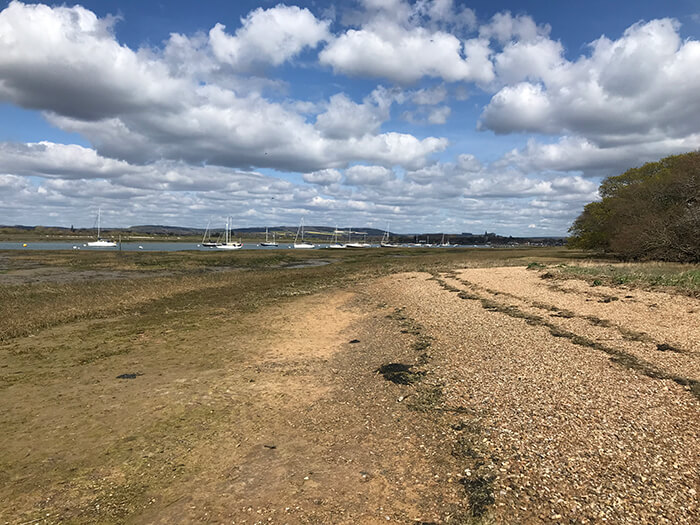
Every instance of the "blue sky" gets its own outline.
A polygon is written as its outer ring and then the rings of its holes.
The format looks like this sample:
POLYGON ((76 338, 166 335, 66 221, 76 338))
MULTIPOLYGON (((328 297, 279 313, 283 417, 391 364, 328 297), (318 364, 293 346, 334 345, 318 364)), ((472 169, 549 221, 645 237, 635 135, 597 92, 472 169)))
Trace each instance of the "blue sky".
POLYGON ((656 2, 487 2, 371 0, 352 2, 141 2, 124 0, 54 4, 0 1, 0 224, 92 225, 98 206, 106 225, 165 224, 197 227, 231 214, 237 226, 296 224, 303 215, 307 224, 384 227, 389 222, 393 231, 494 231, 507 235, 563 235, 584 204, 594 199, 601 178, 664 156, 700 148, 700 6, 696 1, 656 2))

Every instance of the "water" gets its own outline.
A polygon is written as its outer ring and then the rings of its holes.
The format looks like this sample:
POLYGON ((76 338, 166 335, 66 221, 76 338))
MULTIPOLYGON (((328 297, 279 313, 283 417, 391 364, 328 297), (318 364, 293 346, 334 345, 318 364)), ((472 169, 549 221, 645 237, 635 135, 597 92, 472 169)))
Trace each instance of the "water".
MULTIPOLYGON (((71 250, 102 251, 119 251, 119 247, 88 247, 85 243, 71 242, 39 242, 27 241, 25 242, 0 242, 0 250, 71 250)), ((234 253, 238 250, 229 251, 208 247, 204 247, 197 243, 183 242, 122 242, 121 251, 147 251, 151 252, 162 251, 210 251, 234 253)), ((278 247, 267 247, 251 243, 243 244, 242 250, 268 250, 293 249, 292 244, 280 243, 278 247)), ((328 244, 318 244, 314 249, 327 248, 328 244)), ((391 253, 391 248, 382 249, 387 253, 391 253)), ((463 247, 489 247, 476 245, 463 247)), ((372 248, 378 248, 374 244, 372 248)))
MULTIPOLYGON (((88 247, 84 243, 68 242, 36 242, 28 241, 26 242, 0 242, 0 250, 70 250, 101 251, 119 251, 119 247, 88 247)), ((143 242, 139 243, 131 242, 123 242, 121 246, 121 251, 184 251, 188 250, 225 252, 227 250, 220 250, 215 248, 203 247, 197 243, 179 242, 143 242)), ((269 247, 263 247, 253 243, 249 244, 244 244, 242 250, 263 250, 288 249, 289 244, 280 244, 279 248, 269 247)))

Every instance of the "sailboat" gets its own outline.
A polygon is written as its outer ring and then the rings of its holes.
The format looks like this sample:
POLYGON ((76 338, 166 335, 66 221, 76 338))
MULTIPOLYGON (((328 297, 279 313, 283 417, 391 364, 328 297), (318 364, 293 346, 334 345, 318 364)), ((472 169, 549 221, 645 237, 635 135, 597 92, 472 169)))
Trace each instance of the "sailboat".
POLYGON ((449 240, 446 244, 445 240, 445 236, 443 232, 441 243, 438 245, 441 247, 453 247, 453 245, 449 243, 449 240))
POLYGON ((97 237, 96 241, 87 242, 87 246, 92 247, 116 247, 117 243, 113 241, 106 240, 100 239, 101 221, 101 210, 102 209, 98 208, 97 225, 97 237))
POLYGON ((278 243, 275 240, 275 232, 273 232, 273 237, 272 241, 269 241, 268 236, 268 229, 266 226, 265 238, 265 242, 260 243, 261 246, 274 247, 278 247, 278 243))
POLYGON ((304 241, 304 236, 303 219, 302 217, 294 242, 293 247, 297 249, 310 249, 315 248, 315 245, 304 241), (301 242, 298 241, 301 233, 301 242))
POLYGON ((347 246, 338 242, 338 234, 343 232, 337 229, 337 224, 334 231, 333 239, 333 243, 329 244, 328 248, 335 249, 345 249, 346 247, 347 246))
POLYGON ((348 232, 348 242, 344 245, 348 248, 361 248, 365 247, 361 244, 363 243, 355 242, 351 242, 351 232, 352 234, 351 228, 348 232))
POLYGON ((389 224, 387 224, 387 227, 383 235, 382 239, 380 243, 380 247, 389 248, 399 247, 399 245, 395 243, 391 243, 390 240, 389 228, 389 224))
POLYGON ((239 242, 232 242, 230 232, 230 217, 227 217, 226 225, 225 230, 225 238, 224 243, 215 245, 217 249, 234 250, 241 249, 243 245, 239 242))
POLYGON ((210 229, 211 219, 209 219, 207 226, 205 230, 201 244, 202 246, 207 247, 215 247, 219 244, 216 242, 211 240, 211 236, 210 229))

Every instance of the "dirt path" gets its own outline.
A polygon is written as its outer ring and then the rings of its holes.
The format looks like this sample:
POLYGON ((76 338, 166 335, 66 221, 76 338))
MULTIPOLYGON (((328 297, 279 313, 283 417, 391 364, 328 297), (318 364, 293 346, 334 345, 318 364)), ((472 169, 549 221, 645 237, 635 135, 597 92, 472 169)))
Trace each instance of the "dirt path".
POLYGON ((38 336, 16 339, 2 347, 2 367, 6 381, 0 413, 0 446, 3 451, 0 481, 0 520, 12 523, 107 522, 156 523, 190 522, 281 523, 358 523, 443 521, 466 512, 463 489, 444 474, 457 467, 434 415, 422 407, 416 385, 388 382, 376 369, 394 362, 415 362, 420 328, 385 305, 374 302, 366 294, 342 291, 299 297, 237 318, 235 325, 225 322, 227 314, 221 310, 215 331, 202 320, 183 327, 183 320, 196 315, 175 314, 153 326, 127 331, 128 318, 70 323, 42 331, 38 336), (60 341, 81 341, 69 346, 60 341))

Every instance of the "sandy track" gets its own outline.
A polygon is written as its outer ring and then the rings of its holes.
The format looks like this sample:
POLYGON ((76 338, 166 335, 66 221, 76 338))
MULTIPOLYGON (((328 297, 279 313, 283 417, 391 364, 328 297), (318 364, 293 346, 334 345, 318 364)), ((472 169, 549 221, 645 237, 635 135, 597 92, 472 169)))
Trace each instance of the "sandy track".
POLYGON ((176 522, 255 523, 332 523, 441 522, 466 510, 463 490, 446 475, 459 466, 448 449, 444 431, 431 413, 411 408, 418 388, 386 381, 376 369, 391 362, 415 362, 418 327, 393 318, 391 308, 362 293, 339 291, 301 297, 234 318, 219 308, 215 325, 199 320, 184 328, 183 319, 192 319, 193 311, 171 313, 168 320, 151 328, 137 325, 135 333, 126 329, 131 318, 76 322, 46 329, 39 336, 15 339, 0 349, 0 366, 16 380, 3 385, 4 404, 0 405, 0 443, 3 451, 0 479, 0 521, 46 523, 172 523, 176 522), (110 349, 88 361, 84 357, 94 346, 110 349), (125 372, 138 372, 132 379, 117 379, 125 372), (61 341, 82 341, 68 348, 61 341))
POLYGON ((657 341, 673 341, 684 353, 661 352, 641 346, 635 350, 657 369, 686 377, 696 374, 698 356, 694 348, 696 332, 681 323, 697 318, 697 302, 656 293, 652 299, 660 308, 649 307, 649 293, 634 291, 637 303, 614 302, 615 306, 603 310, 597 302, 592 308, 585 289, 576 295, 551 289, 536 273, 514 268, 462 271, 433 278, 425 274, 406 274, 386 279, 378 289, 385 300, 400 304, 435 337, 433 367, 443 386, 446 403, 472 413, 470 432, 460 438, 465 450, 466 477, 477 483, 468 486, 488 486, 494 498, 489 512, 497 522, 556 523, 696 523, 700 519, 697 490, 700 483, 700 404, 689 387, 669 379, 656 379, 639 370, 612 361, 610 354, 580 343, 604 339, 606 348, 629 342, 621 337, 615 321, 630 318, 635 329, 642 329, 657 341), (545 304, 557 309, 544 308, 548 315, 569 311, 572 317, 548 317, 543 325, 533 315, 545 304), (610 321, 609 326, 575 323, 581 317, 595 315, 610 321), (566 323, 567 331, 555 331, 549 323, 566 323), (635 311, 640 302, 647 305, 642 320, 635 311))

